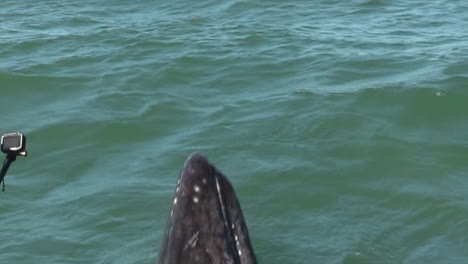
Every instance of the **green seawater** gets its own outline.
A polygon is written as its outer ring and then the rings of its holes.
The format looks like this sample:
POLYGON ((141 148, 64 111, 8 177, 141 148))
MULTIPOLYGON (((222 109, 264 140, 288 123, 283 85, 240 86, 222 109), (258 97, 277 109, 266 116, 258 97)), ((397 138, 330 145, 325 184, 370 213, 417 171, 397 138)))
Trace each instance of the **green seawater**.
POLYGON ((29 156, 15 161, 6 177, 6 192, 0 192, 0 263, 155 263, 169 214, 178 174, 187 156, 196 150, 204 153, 233 183, 242 206, 258 261, 264 264, 310 263, 351 264, 466 264, 468 258, 468 2, 456 0, 423 1, 419 0, 284 1, 272 0, 195 1, 1 0, 0 5, 0 133, 21 131, 27 135, 29 156))

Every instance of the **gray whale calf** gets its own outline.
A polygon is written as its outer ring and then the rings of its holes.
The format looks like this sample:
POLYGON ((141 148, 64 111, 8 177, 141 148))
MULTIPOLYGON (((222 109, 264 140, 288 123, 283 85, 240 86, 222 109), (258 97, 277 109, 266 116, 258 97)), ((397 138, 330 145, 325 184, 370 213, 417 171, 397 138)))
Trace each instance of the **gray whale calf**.
POLYGON ((257 263, 241 208, 232 186, 225 176, 218 170, 201 154, 195 153, 190 156, 185 163, 177 183, 175 196, 166 231, 159 254, 159 264, 190 264, 194 263, 209 264, 253 264, 257 263))

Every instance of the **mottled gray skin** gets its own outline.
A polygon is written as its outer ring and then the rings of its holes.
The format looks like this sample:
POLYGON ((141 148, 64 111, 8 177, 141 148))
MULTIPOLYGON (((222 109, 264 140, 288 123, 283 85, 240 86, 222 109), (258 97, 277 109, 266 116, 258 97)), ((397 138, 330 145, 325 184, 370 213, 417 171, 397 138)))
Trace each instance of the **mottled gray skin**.
POLYGON ((190 264, 194 263, 209 264, 257 264, 250 240, 246 224, 238 201, 233 188, 225 176, 212 165, 201 154, 195 153, 188 158, 180 175, 176 190, 173 207, 162 246, 159 253, 159 264, 190 264))

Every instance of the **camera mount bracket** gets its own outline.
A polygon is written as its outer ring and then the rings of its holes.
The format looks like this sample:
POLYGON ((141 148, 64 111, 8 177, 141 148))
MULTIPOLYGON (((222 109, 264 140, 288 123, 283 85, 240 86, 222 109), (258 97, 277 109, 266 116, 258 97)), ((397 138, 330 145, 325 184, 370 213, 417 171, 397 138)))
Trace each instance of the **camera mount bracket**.
POLYGON ((0 171, 0 183, 3 183, 2 191, 5 191, 5 182, 4 178, 12 162, 16 160, 17 156, 27 156, 26 147, 26 137, 22 133, 19 132, 15 133, 4 134, 1 138, 1 151, 7 154, 1 170, 0 171))

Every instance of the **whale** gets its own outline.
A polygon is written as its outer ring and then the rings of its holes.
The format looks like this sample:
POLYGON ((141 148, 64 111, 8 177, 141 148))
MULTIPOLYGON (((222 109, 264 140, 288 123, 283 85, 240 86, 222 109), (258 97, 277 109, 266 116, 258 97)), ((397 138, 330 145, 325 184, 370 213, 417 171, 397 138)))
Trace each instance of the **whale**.
POLYGON ((197 263, 208 264, 256 264, 257 260, 251 243, 246 223, 238 200, 232 185, 223 173, 210 163, 206 157, 199 153, 194 153, 188 157, 178 178, 172 207, 165 232, 159 252, 157 263, 162 264, 193 264, 197 263))

